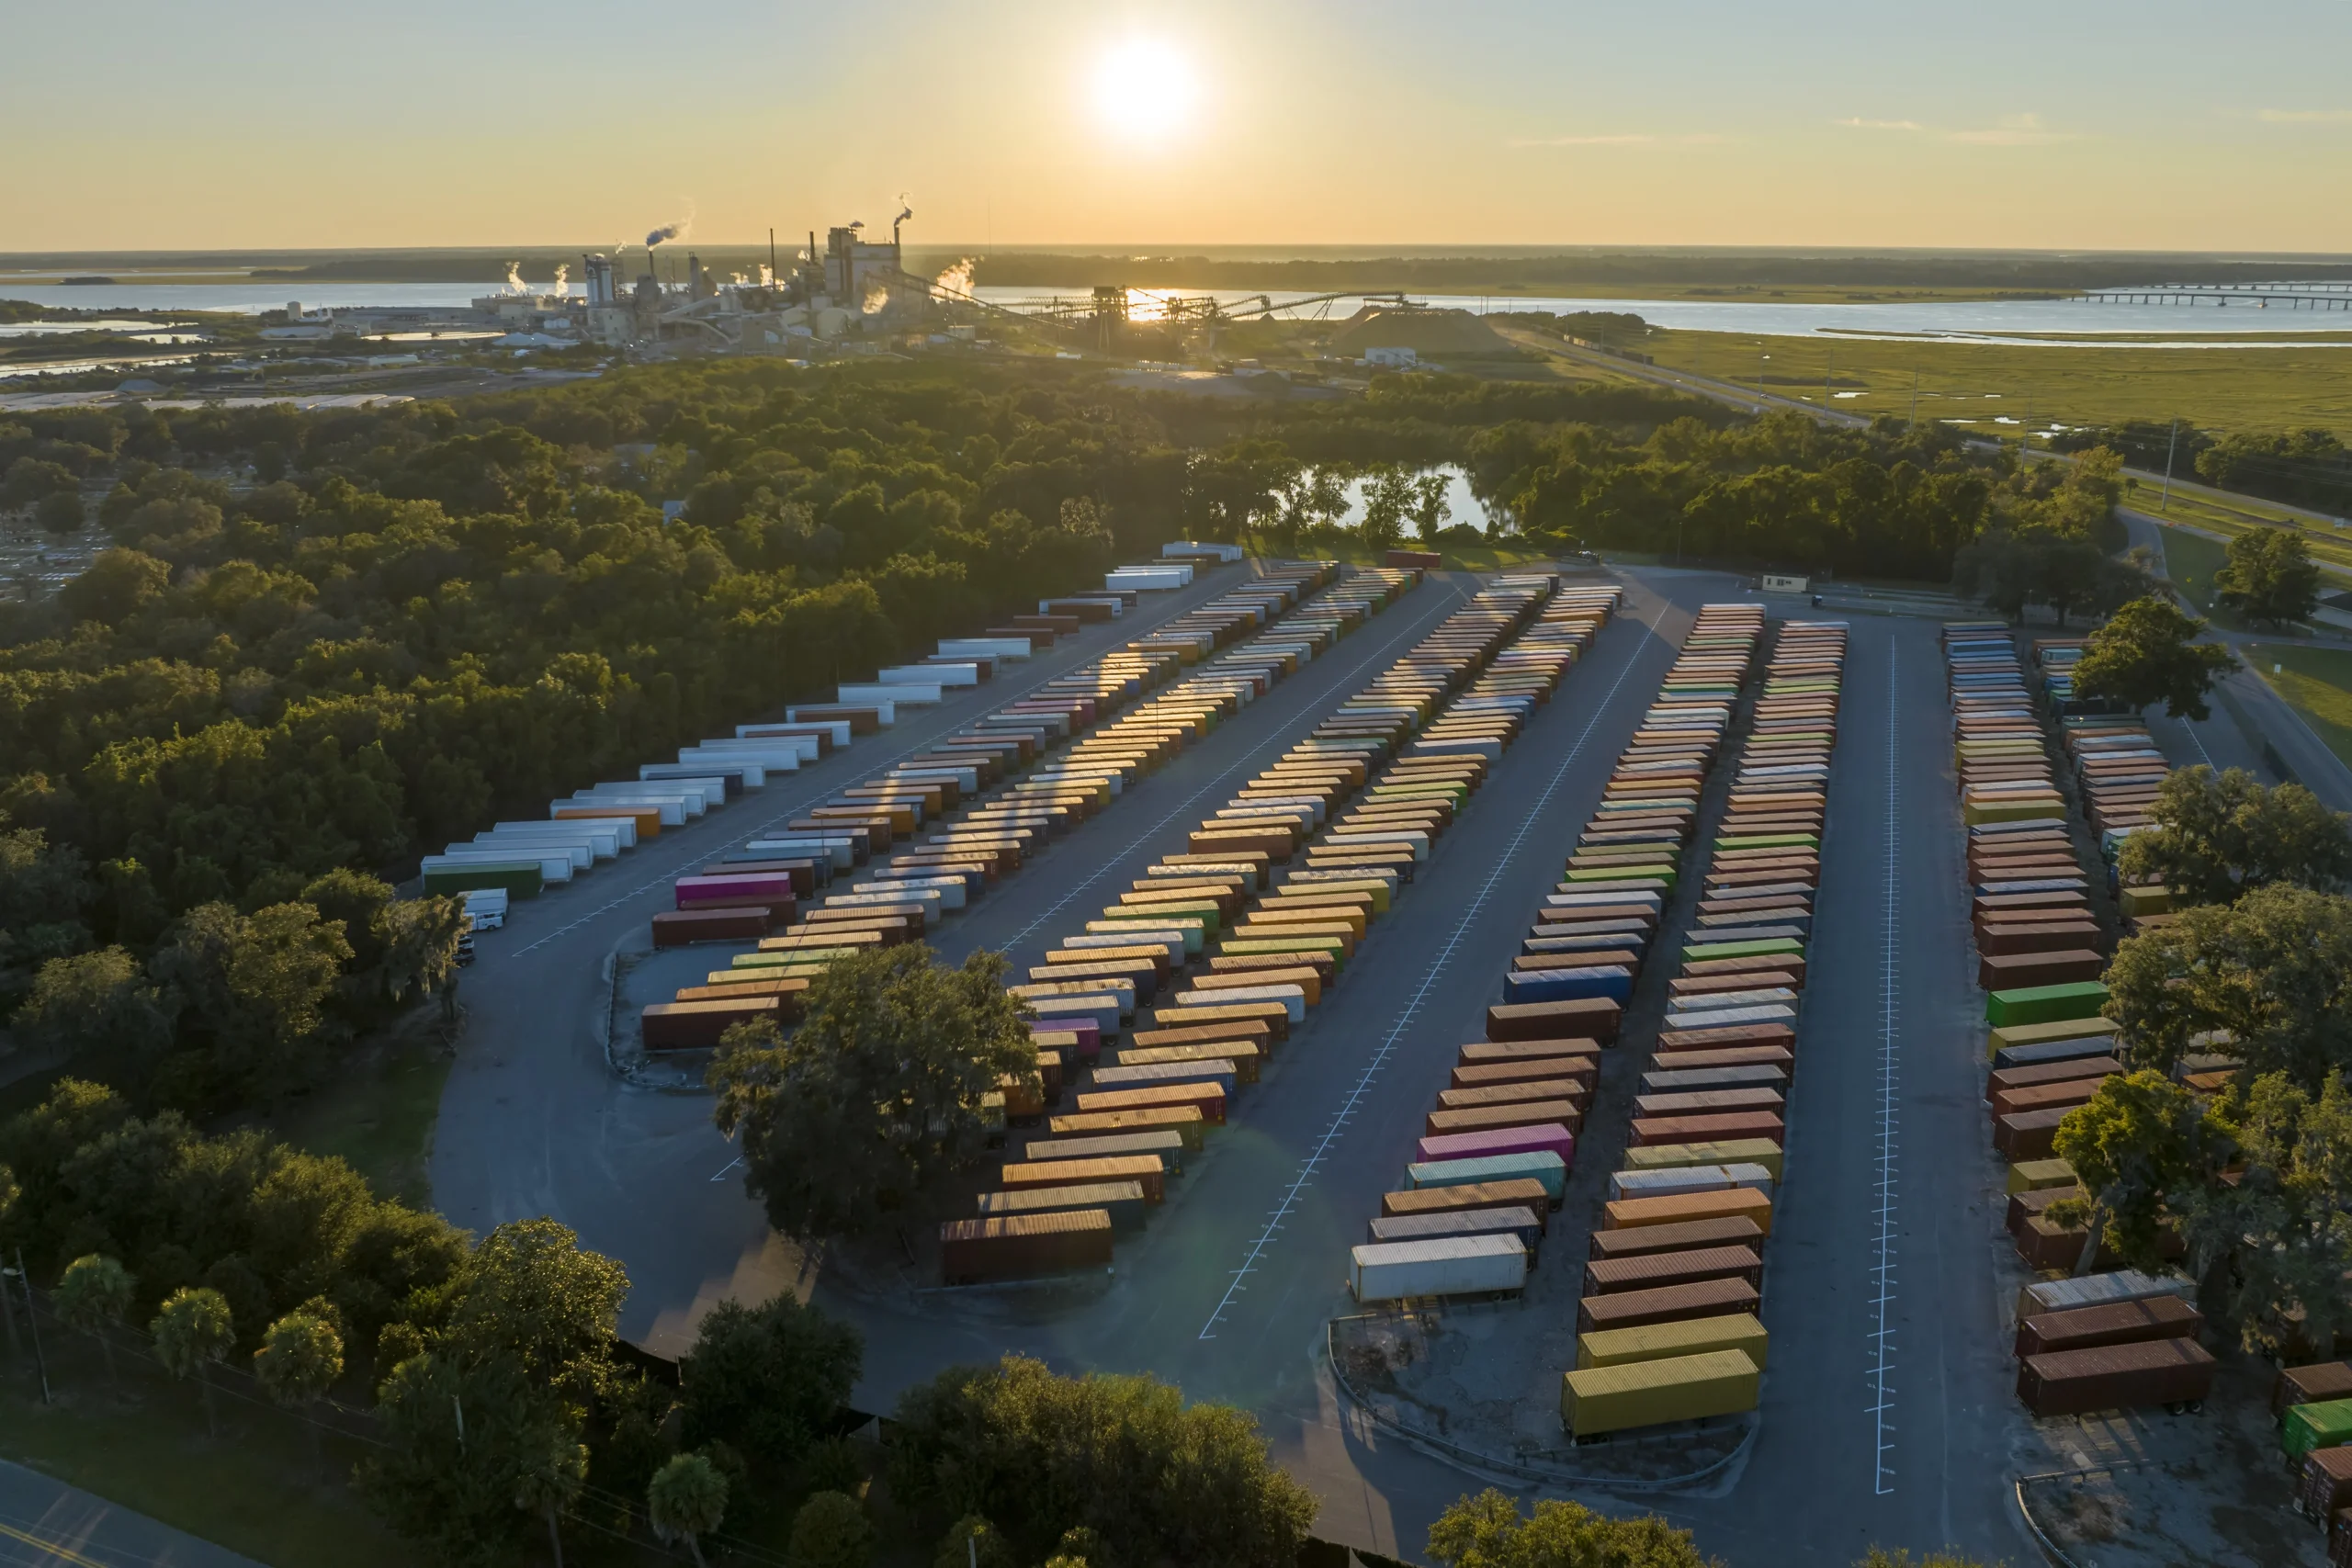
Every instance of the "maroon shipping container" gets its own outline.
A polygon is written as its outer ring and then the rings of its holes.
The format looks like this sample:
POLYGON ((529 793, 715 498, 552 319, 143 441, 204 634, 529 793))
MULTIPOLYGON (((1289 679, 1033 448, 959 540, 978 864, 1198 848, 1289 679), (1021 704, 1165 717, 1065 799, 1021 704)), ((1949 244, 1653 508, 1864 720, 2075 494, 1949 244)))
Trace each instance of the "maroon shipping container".
POLYGON ((716 1047, 726 1029, 736 1023, 763 1020, 781 1021, 784 999, 777 997, 757 997, 737 1000, 650 1004, 641 1010, 640 1020, 643 1047, 650 1051, 716 1047))
POLYGON ((1730 1246, 1649 1253, 1621 1258, 1599 1258, 1588 1262, 1582 1292, 1589 1296, 1605 1295, 1723 1279, 1739 1279, 1760 1290, 1761 1258, 1752 1247, 1730 1246))
POLYGON ((2352 1507, 2335 1512, 2327 1538, 2330 1568, 2352 1568, 2352 1507))
POLYGON ((1507 1102, 1469 1108, 1435 1110, 1425 1116, 1424 1137, 1437 1137, 1489 1131, 1523 1128, 1555 1123, 1565 1126, 1573 1134, 1581 1130, 1583 1106, 1572 1099, 1507 1102))
POLYGON ((2324 1523, 2352 1502, 2352 1447, 2336 1447, 2312 1450, 2304 1459, 2298 1503, 2307 1517, 2324 1523))
POLYGON ((2002 1092, 2083 1078, 2098 1078, 2122 1070, 2122 1065, 2117 1057, 2103 1055, 2077 1057, 2067 1060, 1996 1070, 1989 1074, 1985 1099, 1989 1104, 2002 1092))
POLYGON ((941 1225, 942 1271, 944 1283, 955 1284, 1026 1278, 1080 1269, 1109 1266, 1113 1257, 1112 1221, 1106 1209, 1087 1209, 947 1222, 941 1225))
POLYGON ((2334 1361, 2281 1369, 2274 1383, 2270 1405, 2273 1416, 2281 1416, 2290 1405, 2352 1398, 2352 1363, 2334 1361))
POLYGON ((2106 970, 2107 961, 2100 953, 2082 948, 2057 951, 1981 954, 1978 987, 1988 991, 2098 981, 2106 970))
POLYGON ((2096 947, 2101 939, 2097 924, 2083 919, 1987 925, 1976 933, 1980 953, 2001 955, 2096 947))
POLYGON ((1995 1119, 1994 1147, 2013 1163, 2049 1157, 2054 1151, 2054 1134, 2069 1108, 2020 1111, 1995 1119))
POLYGON ((2014 1352, 2018 1358, 2164 1338, 2194 1337, 2201 1327, 2202 1318, 2198 1309, 2176 1295, 2165 1295, 2034 1315, 2018 1325, 2014 1352))
POLYGON ((1757 1288, 1742 1279, 1722 1279, 1603 1295, 1587 1295, 1579 1301, 1577 1330, 1583 1333, 1756 1311, 1761 1298, 1757 1288))
POLYGON ((2200 1404, 2210 1392, 2217 1365, 2214 1358, 2190 1338, 2161 1339, 2030 1356, 2019 1362, 2016 1394, 2039 1417, 2159 1404, 2180 1406, 2200 1404))
POLYGON ((704 910, 662 912, 651 918, 651 939, 655 949, 673 948, 699 942, 755 940, 768 935, 773 924, 770 911, 761 907, 726 907, 704 910))
POLYGON ((1391 548, 1385 552, 1384 564, 1387 569, 1435 570, 1442 567, 1442 558, 1439 552, 1391 548))
POLYGON ((1491 1005, 1487 1010, 1486 1032, 1490 1042, 1511 1042, 1583 1037, 1608 1043, 1616 1039, 1623 1012, 1619 1002, 1603 997, 1536 1003, 1491 1005))
POLYGON ((1794 1050, 1795 1037, 1792 1026, 1778 1023, 1728 1026, 1721 1029, 1663 1031, 1657 1035, 1657 1051, 1662 1054, 1696 1050, 1713 1050, 1770 1045, 1794 1050))
POLYGON ((1752 1218, 1740 1215, 1593 1232, 1589 1236, 1589 1258, 1621 1259, 1653 1254, 1730 1247, 1760 1247, 1765 1234, 1752 1218))

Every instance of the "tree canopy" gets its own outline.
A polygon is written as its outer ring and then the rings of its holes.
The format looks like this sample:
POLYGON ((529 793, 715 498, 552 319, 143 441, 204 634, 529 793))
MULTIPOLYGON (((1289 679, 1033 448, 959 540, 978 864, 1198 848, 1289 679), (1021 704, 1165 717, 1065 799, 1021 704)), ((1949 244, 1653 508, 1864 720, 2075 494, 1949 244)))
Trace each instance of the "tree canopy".
POLYGON ((976 952, 958 968, 939 965, 924 944, 909 943, 835 960, 805 993, 803 1021, 787 1040, 759 1025, 729 1029, 708 1073, 718 1095, 715 1118, 721 1134, 741 1137, 749 1190, 763 1201, 771 1223, 786 1234, 813 1237, 856 1233, 880 1225, 941 1176, 972 1163, 984 1149, 983 1100, 1005 1079, 1036 1083, 1036 1054, 1016 1001, 1002 987, 1003 956, 976 952))
POLYGON ((2352 820, 2325 807, 2311 791, 2295 783, 2267 788, 2244 770, 2196 766, 2169 773, 2149 809, 2148 823, 2123 840, 2118 868, 2127 881, 2158 883, 2171 890, 2177 905, 2228 903, 2248 891, 2279 882, 2333 893, 2352 881, 2352 820))
POLYGON ((1464 1497, 1447 1508, 1430 1530, 1428 1553, 1442 1568, 1723 1568, 1721 1561, 1702 1555, 1688 1530, 1677 1529, 1655 1515, 1619 1519, 1595 1512, 1574 1501, 1539 1499, 1530 1515, 1522 1515, 1514 1500, 1492 1487, 1475 1497, 1464 1497))
POLYGON ((2075 690, 2084 696, 2113 698, 2136 710, 2163 702, 2170 716, 2202 720, 2211 715, 2205 698, 2215 682, 2234 662, 2225 648, 2193 641, 2206 624, 2188 615, 2166 599, 2150 595, 2122 605, 2108 622, 2091 633, 2083 657, 2075 668, 2075 690))
POLYGON ((2217 1032, 2226 1032, 2229 1051, 2257 1075, 2278 1072, 2310 1092, 2352 1067, 2352 899, 2282 885, 2256 888, 2232 906, 2203 906, 2184 910, 2173 923, 2122 941, 2109 969, 2106 1014, 2120 1023, 2132 1064, 2164 1072, 2217 1032))
POLYGON ((1009 1356, 994 1368, 955 1368, 910 1391, 900 1401, 891 1463, 892 1496, 938 1527, 968 1515, 996 1519, 1023 1562, 1043 1558, 1075 1526, 1094 1530, 1115 1562, 1165 1561, 1291 1568, 1317 1506, 1305 1487, 1270 1461, 1253 1417, 1225 1405, 1184 1404, 1178 1390, 1148 1376, 1058 1377, 1037 1361, 1009 1356))
POLYGON ((2226 547, 2226 562, 2215 577, 2220 600, 2250 619, 2276 626, 2308 619, 2318 601, 2323 578, 2302 534, 2298 528, 2261 526, 2231 536, 2226 547))
POLYGON ((786 1464, 799 1459, 846 1403, 862 1365, 862 1337, 855 1328, 826 1317, 789 1294, 782 1294, 755 1308, 730 1301, 717 1303, 702 1319, 694 1348, 680 1362, 680 1382, 686 1406, 686 1439, 690 1447, 718 1438, 748 1454, 786 1464))

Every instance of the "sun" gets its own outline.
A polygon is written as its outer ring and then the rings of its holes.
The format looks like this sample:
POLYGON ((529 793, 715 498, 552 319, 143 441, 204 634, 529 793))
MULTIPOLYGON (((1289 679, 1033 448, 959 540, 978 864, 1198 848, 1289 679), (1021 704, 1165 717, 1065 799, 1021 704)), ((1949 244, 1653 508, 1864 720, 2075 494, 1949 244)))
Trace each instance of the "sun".
POLYGON ((1191 62, 1162 40, 1135 38, 1114 46, 1095 62, 1090 93, 1097 116, 1106 129, 1135 141, 1160 141, 1185 129, 1192 120, 1199 95, 1198 85, 1191 62))

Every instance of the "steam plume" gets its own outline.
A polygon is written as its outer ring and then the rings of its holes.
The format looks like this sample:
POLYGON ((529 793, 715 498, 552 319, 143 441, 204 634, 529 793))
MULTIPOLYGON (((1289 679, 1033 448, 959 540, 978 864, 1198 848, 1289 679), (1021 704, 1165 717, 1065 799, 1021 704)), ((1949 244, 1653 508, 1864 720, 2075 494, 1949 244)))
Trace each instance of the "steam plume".
POLYGON ((940 274, 935 280, 938 286, 968 296, 974 288, 976 258, 967 256, 958 259, 940 274))
POLYGON ((508 265, 503 293, 518 295, 527 294, 529 290, 521 276, 518 263, 510 262, 508 265))
POLYGON ((559 264, 555 269, 551 293, 559 297, 564 296, 566 290, 568 273, 568 264, 559 264))

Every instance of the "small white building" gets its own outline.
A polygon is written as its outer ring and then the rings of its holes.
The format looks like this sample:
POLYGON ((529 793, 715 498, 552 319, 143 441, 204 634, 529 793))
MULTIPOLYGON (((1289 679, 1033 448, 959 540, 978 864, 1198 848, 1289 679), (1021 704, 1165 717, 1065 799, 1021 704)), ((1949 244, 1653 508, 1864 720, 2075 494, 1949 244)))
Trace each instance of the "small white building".
POLYGON ((1408 346, 1370 346, 1364 350, 1363 362, 1368 367, 1410 367, 1419 365, 1417 349, 1408 346))

